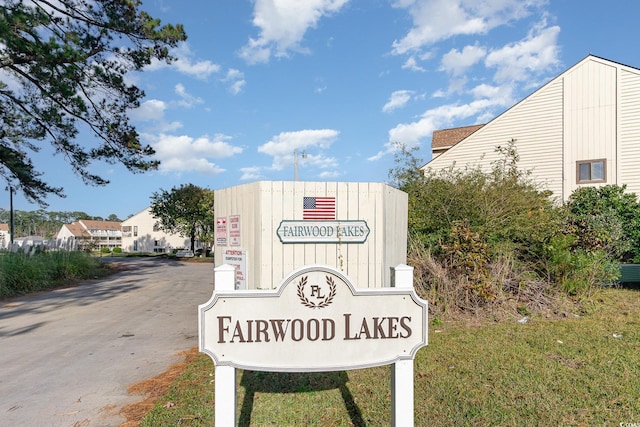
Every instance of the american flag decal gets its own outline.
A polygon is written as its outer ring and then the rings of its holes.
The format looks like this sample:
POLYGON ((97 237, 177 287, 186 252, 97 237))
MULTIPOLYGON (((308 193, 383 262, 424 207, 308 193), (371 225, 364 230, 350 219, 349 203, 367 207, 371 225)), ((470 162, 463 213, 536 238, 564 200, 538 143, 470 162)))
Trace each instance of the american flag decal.
POLYGON ((335 197, 303 197, 303 220, 335 220, 335 197))

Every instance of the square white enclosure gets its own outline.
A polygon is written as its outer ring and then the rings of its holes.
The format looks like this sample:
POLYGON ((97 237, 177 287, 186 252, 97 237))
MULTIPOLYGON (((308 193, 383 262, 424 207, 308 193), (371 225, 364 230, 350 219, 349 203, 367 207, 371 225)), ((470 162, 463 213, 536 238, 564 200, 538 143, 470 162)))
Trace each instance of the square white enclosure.
POLYGON ((341 270, 358 288, 391 287, 391 268, 406 263, 407 244, 408 196, 403 192, 383 183, 343 182, 270 181, 260 181, 215 191, 215 265, 230 264, 237 268, 236 289, 275 289, 292 270, 308 265, 326 265, 341 270))

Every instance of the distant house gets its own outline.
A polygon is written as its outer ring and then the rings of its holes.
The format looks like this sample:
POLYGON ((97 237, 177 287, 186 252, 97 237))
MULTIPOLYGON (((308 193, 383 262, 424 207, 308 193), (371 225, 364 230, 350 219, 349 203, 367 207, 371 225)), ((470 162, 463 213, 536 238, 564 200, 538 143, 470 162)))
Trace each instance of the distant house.
POLYGON ((61 228, 56 237, 57 247, 72 250, 99 249, 106 248, 111 249, 121 247, 121 222, 88 220, 80 220, 69 224, 64 224, 61 228))
POLYGON ((9 227, 9 225, 4 223, 0 223, 0 249, 4 249, 8 248, 9 244, 10 244, 11 238, 9 227))
POLYGON ((174 249, 190 248, 190 239, 176 234, 167 233, 159 229, 156 225, 157 219, 152 215, 150 206, 142 211, 134 215, 122 222, 122 248, 124 252, 164 253, 165 252, 170 252, 174 249))
POLYGON ((608 184, 627 185, 627 191, 640 194, 640 73, 639 69, 590 55, 579 62, 488 123, 484 124, 434 132, 432 144, 433 159, 422 169, 436 171, 452 167, 459 169, 476 165, 486 171, 503 156, 495 151, 497 146, 505 146, 513 139, 519 156, 518 168, 531 171, 531 178, 552 192, 557 201, 567 200, 573 191, 582 186, 596 186, 608 184))
POLYGON ((459 142, 466 138, 482 127, 484 125, 480 124, 481 125, 476 125, 440 130, 434 130, 432 138, 432 160, 448 150, 459 142))

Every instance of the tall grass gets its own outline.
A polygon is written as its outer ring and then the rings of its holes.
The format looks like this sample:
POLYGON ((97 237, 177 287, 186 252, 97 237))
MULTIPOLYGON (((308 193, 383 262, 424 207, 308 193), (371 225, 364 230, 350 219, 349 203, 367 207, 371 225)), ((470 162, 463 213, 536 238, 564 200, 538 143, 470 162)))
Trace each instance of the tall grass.
POLYGON ((58 252, 38 252, 34 253, 22 252, 0 252, 0 298, 12 297, 60 286, 70 282, 94 277, 103 273, 107 268, 88 253, 81 252, 56 251, 58 252))

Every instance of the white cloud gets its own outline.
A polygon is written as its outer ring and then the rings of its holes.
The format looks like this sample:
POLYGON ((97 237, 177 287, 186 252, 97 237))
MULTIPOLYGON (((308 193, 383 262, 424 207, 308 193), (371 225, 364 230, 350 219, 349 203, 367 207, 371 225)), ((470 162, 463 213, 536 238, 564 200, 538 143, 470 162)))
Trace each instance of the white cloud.
POLYGON ((321 129, 317 130, 305 130, 290 132, 283 132, 275 136, 268 142, 258 147, 258 151, 273 157, 272 169, 281 170, 286 166, 294 163, 294 150, 297 150, 300 156, 300 160, 316 166, 321 166, 332 167, 338 164, 335 159, 321 154, 317 155, 313 155, 307 154, 305 159, 302 159, 302 152, 308 150, 321 151, 330 147, 337 137, 340 132, 330 129, 321 129))
POLYGON ((474 100, 466 104, 450 104, 427 110, 416 122, 403 123, 399 124, 389 131, 389 139, 382 150, 367 160, 374 161, 393 153, 397 150, 399 144, 409 148, 419 146, 423 139, 431 138, 433 131, 441 128, 450 126, 453 122, 467 120, 498 106, 504 107, 502 97, 496 98, 483 98, 474 100))
POLYGON ((333 157, 329 157, 322 154, 310 154, 304 153, 300 157, 299 161, 301 166, 310 166, 321 169, 332 169, 338 167, 338 163, 337 159, 333 157))
POLYGON ((144 102, 137 108, 130 111, 130 115, 132 120, 143 121, 158 121, 164 119, 164 112, 167 107, 166 103, 160 100, 155 99, 151 99, 144 102))
POLYGON ((257 180, 262 178, 263 177, 262 170, 260 167, 247 167, 243 168, 239 168, 242 173, 240 180, 244 181, 257 180))
POLYGON ((417 71, 421 72, 426 71, 423 67, 419 66, 414 56, 410 56, 405 62, 402 66, 402 69, 408 69, 412 71, 417 71))
POLYGON ((513 96, 512 86, 505 85, 501 86, 496 86, 482 83, 471 89, 470 92, 473 95, 474 99, 491 99, 496 100, 496 104, 501 105, 510 105, 516 102, 513 96))
POLYGON ((160 134, 152 145, 156 152, 156 156, 161 162, 159 169, 162 172, 198 172, 210 175, 218 174, 224 170, 209 159, 230 157, 242 152, 242 148, 231 145, 228 141, 230 137, 223 135, 215 135, 213 139, 206 136, 195 139, 189 136, 183 135, 179 136, 160 134))
POLYGON ((394 41, 392 52, 396 54, 405 54, 410 52, 417 51, 436 42, 460 35, 471 35, 484 34, 496 27, 522 18, 530 14, 532 9, 547 4, 548 0, 486 0, 482 1, 474 0, 416 0, 414 1, 398 1, 393 5, 398 8, 408 9, 413 21, 413 27, 402 39, 394 41))
POLYGON ((315 28, 320 19, 337 12, 350 0, 255 0, 253 24, 261 30, 258 38, 250 38, 247 44, 240 50, 239 55, 247 62, 252 64, 268 62, 272 55, 279 57, 286 57, 290 51, 305 52, 307 50, 300 45, 308 28, 315 28))
POLYGON ((236 69, 230 68, 227 72, 225 77, 221 80, 224 82, 229 84, 229 91, 235 95, 241 92, 246 82, 244 79, 244 74, 240 71, 236 69))
POLYGON ((399 90, 393 92, 390 97, 388 102, 383 106, 382 111, 385 112, 390 112, 396 109, 403 107, 411 98, 414 92, 409 90, 399 90))
POLYGON ((319 178, 323 179, 324 180, 329 180, 338 178, 341 175, 340 172, 336 171, 323 171, 323 172, 319 174, 319 178))
MULTIPOLYGON (((165 119, 165 111, 169 108, 170 104, 168 104, 163 101, 156 99, 151 99, 142 103, 138 108, 129 111, 130 120, 142 122, 152 122, 153 130, 154 133, 163 132, 170 132, 179 129, 183 126, 180 121, 166 122, 165 119)), ((154 139, 153 135, 141 131, 141 135, 148 139, 152 140, 154 139)))
POLYGON ((558 58, 559 50, 557 41, 560 30, 558 26, 547 27, 544 21, 533 28, 524 40, 509 44, 499 49, 494 50, 488 54, 484 64, 488 67, 497 69, 493 80, 499 83, 530 80, 531 77, 558 67, 560 63, 558 58))
POLYGON ((211 75, 220 71, 220 66, 208 60, 194 60, 194 55, 191 51, 187 43, 183 42, 176 48, 171 50, 171 54, 177 59, 170 64, 154 59, 151 64, 144 68, 149 71, 159 70, 170 67, 176 69, 178 72, 195 77, 199 79, 205 79, 211 75))
MULTIPOLYGON (((442 98, 454 94, 458 97, 457 101, 426 110, 418 119, 399 124, 389 130, 389 138, 383 149, 368 160, 376 160, 396 151, 399 144, 414 147, 431 138, 434 130, 446 127, 489 122, 496 114, 513 105, 521 95, 522 86, 537 84, 559 67, 557 38, 560 30, 557 26, 547 26, 547 13, 541 8, 547 4, 547 0, 397 0, 393 6, 407 9, 413 19, 413 27, 405 37, 393 44, 393 54, 406 54, 414 66, 418 66, 414 58, 429 57, 423 52, 427 49, 435 50, 434 43, 461 35, 484 35, 495 27, 523 20, 525 30, 529 29, 524 38, 500 47, 488 47, 486 42, 477 41, 472 45, 452 49, 441 57, 439 70, 448 74, 448 88, 434 91, 433 98, 442 98), (522 20, 537 10, 542 18, 536 23, 534 19, 522 20), (475 68, 473 76, 468 73, 471 67, 475 68)), ((496 39, 485 38, 490 42, 496 39)))
POLYGON ((446 97, 447 93, 443 90, 441 89, 437 89, 432 95, 433 98, 442 98, 446 97))
POLYGON ((202 98, 196 97, 188 93, 183 85, 179 83, 174 88, 175 93, 181 97, 181 101, 179 101, 179 105, 184 107, 189 108, 196 104, 201 104, 204 102, 202 98))
POLYGON ((441 70, 445 71, 455 76, 460 76, 469 68, 484 58, 486 54, 486 50, 483 48, 475 45, 473 46, 465 46, 462 51, 455 49, 451 49, 447 54, 443 55, 441 62, 441 70))

